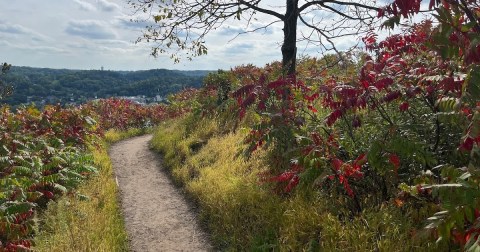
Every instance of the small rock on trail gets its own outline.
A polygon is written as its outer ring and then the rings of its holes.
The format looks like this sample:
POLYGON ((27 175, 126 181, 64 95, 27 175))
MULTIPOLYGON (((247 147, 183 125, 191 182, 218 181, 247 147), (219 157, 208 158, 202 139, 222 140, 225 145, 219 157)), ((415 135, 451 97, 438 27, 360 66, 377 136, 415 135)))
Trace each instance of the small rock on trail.
POLYGON ((130 242, 130 250, 136 251, 212 251, 212 247, 208 242, 207 236, 200 227, 193 211, 183 196, 173 184, 163 169, 159 156, 148 148, 148 142, 151 138, 151 134, 125 140, 112 145, 109 152, 117 180, 119 185, 122 208, 125 219, 126 227, 130 242))

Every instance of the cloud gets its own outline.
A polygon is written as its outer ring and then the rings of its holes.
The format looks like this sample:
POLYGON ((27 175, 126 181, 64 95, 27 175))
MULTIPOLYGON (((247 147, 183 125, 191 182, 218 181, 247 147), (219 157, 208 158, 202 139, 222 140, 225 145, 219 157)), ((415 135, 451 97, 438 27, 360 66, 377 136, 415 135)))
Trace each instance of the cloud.
POLYGON ((149 20, 145 20, 135 19, 131 16, 127 16, 126 15, 122 16, 117 16, 113 22, 113 24, 119 27, 124 29, 137 30, 142 30, 146 28, 146 26, 155 24, 149 20))
POLYGON ((254 43, 235 43, 231 45, 226 47, 224 51, 224 54, 227 55, 243 55, 251 53, 255 51, 256 51, 254 43))
POLYGON ((18 24, 4 23, 3 24, 0 20, 0 32, 2 33, 6 33, 14 35, 24 35, 31 36, 31 39, 35 41, 47 41, 48 37, 44 35, 18 24))
POLYGON ((90 3, 79 0, 74 0, 75 3, 79 6, 81 10, 90 11, 94 11, 96 10, 95 6, 94 6, 91 4, 90 3))
POLYGON ((0 24, 0 32, 16 34, 29 34, 30 32, 30 30, 20 25, 16 24, 11 24, 4 23, 0 24))
POLYGON ((239 27, 227 26, 225 27, 221 27, 219 32, 218 30, 218 35, 226 36, 230 36, 239 34, 243 32, 245 32, 245 30, 239 27))
POLYGON ((4 40, 0 40, 0 45, 3 46, 30 52, 38 53, 42 53, 46 54, 55 53, 67 54, 69 52, 65 50, 57 47, 47 46, 41 46, 23 45, 12 43, 4 40))
POLYGON ((68 34, 78 36, 89 39, 116 39, 116 34, 109 28, 107 23, 101 21, 93 20, 81 20, 79 21, 73 20, 68 22, 68 26, 64 31, 68 34))
POLYGON ((120 7, 120 6, 107 0, 98 0, 98 4, 102 10, 106 12, 110 12, 114 11, 121 8, 120 7))
MULTIPOLYGON (((136 45, 135 43, 117 39, 88 40, 86 39, 80 39, 76 40, 73 40, 66 43, 66 47, 73 51, 83 51, 94 52, 95 54, 102 53, 107 53, 112 51, 121 52, 128 52, 138 50, 141 46, 136 45)), ((149 54, 144 54, 147 55, 149 54)))

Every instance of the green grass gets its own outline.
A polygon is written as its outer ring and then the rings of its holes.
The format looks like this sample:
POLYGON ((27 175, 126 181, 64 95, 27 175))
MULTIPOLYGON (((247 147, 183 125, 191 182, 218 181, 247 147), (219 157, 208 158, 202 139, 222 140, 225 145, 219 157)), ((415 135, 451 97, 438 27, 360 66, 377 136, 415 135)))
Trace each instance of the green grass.
POLYGON ((35 251, 128 251, 128 242, 123 219, 117 198, 117 186, 113 174, 111 162, 107 153, 108 143, 116 142, 129 137, 143 134, 144 130, 133 129, 126 132, 122 132, 111 130, 106 132, 105 136, 106 142, 96 147, 91 147, 90 152, 94 155, 95 164, 99 171, 98 175, 94 176, 78 189, 80 193, 87 196, 88 200, 83 200, 73 196, 65 196, 55 202, 51 202, 46 210, 39 217, 39 231, 35 239, 35 251))
POLYGON ((259 182, 258 174, 270 168, 267 159, 266 151, 259 151, 248 159, 239 154, 244 136, 242 130, 225 134, 225 130, 214 120, 209 119, 199 120, 190 116, 162 124, 156 131, 152 140, 152 147, 165 155, 164 160, 176 182, 184 187, 188 194, 200 207, 201 219, 211 233, 216 247, 221 250, 235 251, 427 251, 435 249, 434 244, 412 238, 416 223, 411 223, 411 219, 394 206, 371 209, 366 209, 359 215, 353 218, 345 217, 330 206, 336 199, 330 199, 314 190, 308 192, 297 190, 289 196, 281 196, 274 194, 270 185, 259 182))

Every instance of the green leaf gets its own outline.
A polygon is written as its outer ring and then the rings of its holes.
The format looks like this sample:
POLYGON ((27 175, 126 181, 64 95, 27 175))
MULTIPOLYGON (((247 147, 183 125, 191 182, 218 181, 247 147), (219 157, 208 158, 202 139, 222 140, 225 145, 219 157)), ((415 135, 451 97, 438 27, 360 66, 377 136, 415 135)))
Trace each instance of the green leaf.
POLYGON ((451 97, 444 97, 437 100, 436 105, 442 113, 443 112, 447 112, 458 111, 460 108, 461 103, 460 99, 451 97))
POLYGON ((385 21, 381 26, 382 30, 383 28, 394 29, 396 25, 399 25, 400 21, 400 16, 393 16, 385 21))
POLYGON ((472 208, 468 207, 464 207, 463 210, 464 208, 464 213, 466 218, 469 222, 473 222, 474 218, 474 212, 472 208))
POLYGON ((66 193, 68 192, 67 188, 59 184, 54 184, 54 188, 62 192, 62 193, 66 193))
POLYGON ((61 175, 59 174, 53 174, 46 176, 42 177, 39 181, 42 183, 52 183, 52 184, 57 182, 61 179, 61 175))
POLYGON ((480 67, 479 65, 475 65, 470 71, 467 76, 462 89, 464 95, 468 95, 468 97, 471 101, 475 102, 479 100, 480 98, 480 67))
POLYGON ((9 206, 3 211, 6 216, 10 215, 28 212, 28 211, 36 206, 34 203, 26 202, 20 202, 22 203, 17 203, 13 205, 9 206))
POLYGON ((32 175, 33 173, 31 169, 27 167, 23 166, 14 166, 13 169, 13 173, 14 171, 15 175, 26 176, 32 175))
POLYGON ((377 141, 371 145, 367 155, 367 158, 370 165, 377 170, 382 168, 383 167, 381 163, 382 161, 382 152, 383 146, 377 141))
POLYGON ((92 117, 88 116, 87 117, 86 115, 85 120, 87 123, 87 124, 91 125, 95 125, 97 123, 92 117))

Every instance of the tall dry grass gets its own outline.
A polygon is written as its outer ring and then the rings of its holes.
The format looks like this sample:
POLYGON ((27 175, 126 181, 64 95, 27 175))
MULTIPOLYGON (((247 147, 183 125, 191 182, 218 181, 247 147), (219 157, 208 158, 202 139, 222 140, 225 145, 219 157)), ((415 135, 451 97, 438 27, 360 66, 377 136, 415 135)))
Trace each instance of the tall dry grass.
POLYGON ((100 172, 79 188, 79 193, 89 198, 85 199, 73 196, 66 196, 49 204, 47 210, 39 216, 38 234, 35 239, 35 251, 128 251, 128 242, 123 219, 117 198, 117 186, 113 173, 111 162, 107 152, 109 144, 136 135, 143 134, 142 130, 133 129, 126 132, 122 132, 111 130, 105 133, 107 142, 103 142, 98 146, 88 148, 94 158, 95 165, 100 172))
POLYGON ((288 196, 276 195, 269 184, 259 182, 258 174, 270 168, 265 150, 261 151, 248 159, 240 154, 244 134, 242 130, 225 134, 225 131, 215 119, 200 119, 191 116, 164 123, 157 129, 152 140, 151 146, 163 154, 165 163, 169 168, 174 180, 184 187, 186 191, 200 207, 201 219, 211 233, 215 244, 219 250, 234 251, 427 251, 436 249, 434 245, 423 240, 411 239, 415 224, 396 207, 387 207, 367 209, 360 215, 350 218, 342 218, 342 213, 332 208, 332 200, 314 189, 298 190, 288 196))

